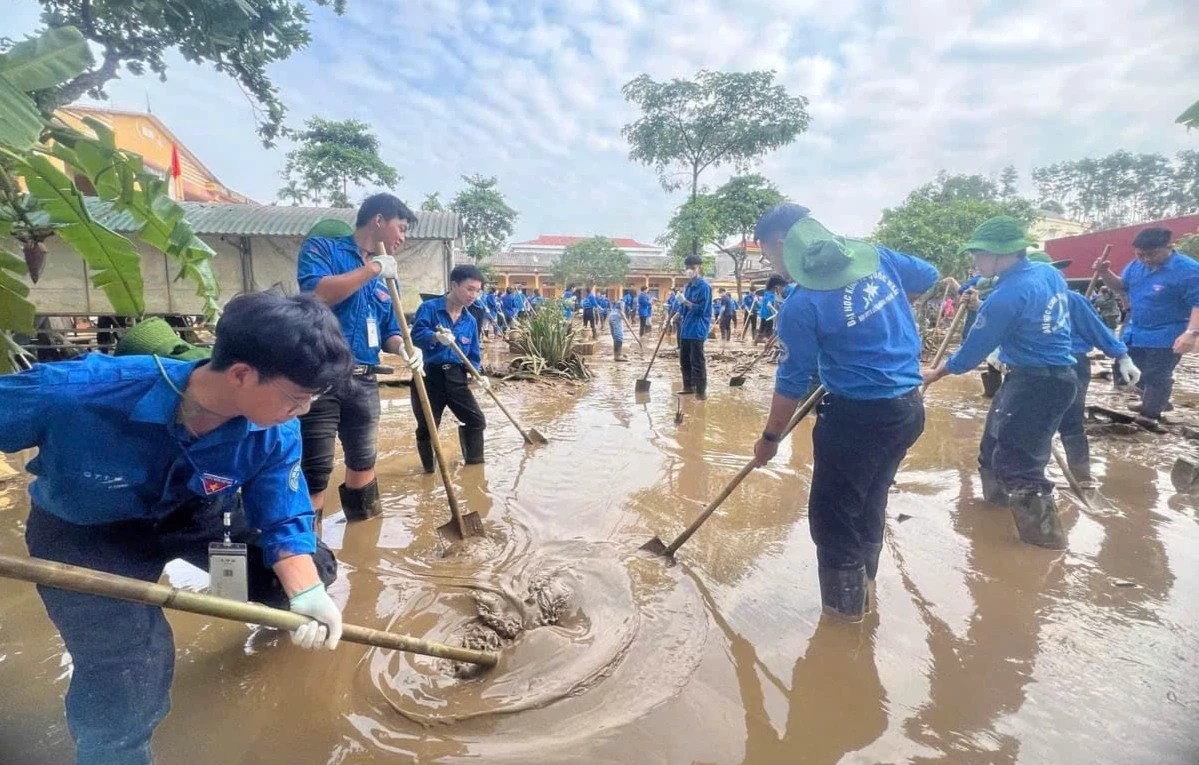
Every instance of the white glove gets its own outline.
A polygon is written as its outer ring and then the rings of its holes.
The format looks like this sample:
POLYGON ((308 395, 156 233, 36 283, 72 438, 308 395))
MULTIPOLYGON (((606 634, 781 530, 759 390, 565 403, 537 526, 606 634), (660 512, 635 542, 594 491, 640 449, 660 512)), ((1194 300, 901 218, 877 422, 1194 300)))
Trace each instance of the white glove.
POLYGON ((1007 369, 1005 364, 999 360, 1000 349, 998 347, 990 353, 986 359, 986 363, 991 367, 997 370, 1003 374, 1007 374, 1007 369))
POLYGON ((486 375, 480 374, 475 377, 476 382, 482 389, 487 390, 491 390, 491 384, 489 379, 486 375))
POLYGON ((449 346, 454 343, 454 336, 448 329, 442 328, 438 328, 433 335, 436 342, 442 345, 449 346))
POLYGON ((415 374, 424 374, 424 362, 423 351, 418 347, 414 347, 411 355, 408 354, 403 344, 401 344, 398 353, 410 370, 415 374))
POLYGON ((329 650, 335 649, 342 635, 342 616, 340 611, 328 595, 324 585, 319 583, 290 598, 290 611, 310 617, 312 620, 290 632, 292 642, 306 650, 314 650, 322 645, 329 650))
POLYGON ((1116 387, 1121 388, 1134 387, 1141 378, 1141 372, 1137 366, 1133 363, 1129 356, 1125 355, 1116 360, 1116 364, 1117 376, 1116 387))
POLYGON ((393 256, 380 254, 376 254, 371 257, 369 263, 380 265, 380 269, 379 277, 385 280, 397 278, 397 262, 393 256))

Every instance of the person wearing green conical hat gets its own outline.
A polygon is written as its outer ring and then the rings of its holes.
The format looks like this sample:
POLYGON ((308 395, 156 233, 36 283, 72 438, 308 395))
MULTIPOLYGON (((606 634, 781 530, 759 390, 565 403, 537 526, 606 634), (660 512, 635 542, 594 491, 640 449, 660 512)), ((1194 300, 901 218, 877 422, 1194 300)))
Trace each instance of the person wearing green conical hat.
POLYGON ((919 258, 832 233, 803 207, 787 202, 766 212, 755 226, 755 237, 772 269, 798 284, 776 314, 775 329, 781 352, 770 413, 763 433, 755 446, 755 464, 764 465, 775 455, 786 426, 798 403, 809 396, 815 375, 827 393, 819 407, 813 438, 815 462, 808 509, 811 534, 816 545, 821 599, 825 614, 850 621, 862 620, 882 548, 888 492, 903 457, 924 430, 924 409, 920 394, 920 336, 908 299, 929 289, 937 281, 937 269, 919 258))
POLYGON ((1066 541, 1057 516, 1052 484, 1045 475, 1053 437, 1077 392, 1070 322, 1068 286, 1057 268, 1030 260, 1027 253, 1033 244, 1019 219, 999 215, 980 224, 959 252, 972 252, 977 269, 983 278, 995 277, 995 285, 987 300, 981 304, 975 324, 956 353, 938 367, 924 371, 925 382, 930 385, 948 374, 963 374, 973 370, 998 348, 998 359, 1009 370, 991 403, 980 447, 979 465, 985 499, 1011 508, 1020 538, 1027 543, 1054 549, 1064 549, 1066 541))

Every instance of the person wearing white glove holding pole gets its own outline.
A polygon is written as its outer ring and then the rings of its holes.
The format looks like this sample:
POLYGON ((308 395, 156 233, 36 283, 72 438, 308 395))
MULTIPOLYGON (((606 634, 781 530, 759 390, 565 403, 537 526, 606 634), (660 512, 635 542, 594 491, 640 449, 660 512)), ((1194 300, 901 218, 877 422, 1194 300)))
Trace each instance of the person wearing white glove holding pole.
POLYGON ((339 486, 340 504, 348 521, 368 520, 382 512, 375 470, 380 404, 376 373, 381 351, 399 355, 415 375, 425 366, 419 350, 410 357, 406 352, 385 281, 397 277, 397 263, 392 255, 376 254, 377 244, 385 244, 388 253, 400 251, 410 225, 416 224, 416 216, 401 200, 389 194, 377 194, 367 198, 359 209, 353 234, 337 238, 311 236, 301 246, 296 274, 301 291, 311 292, 332 308, 354 357, 354 367, 347 377, 354 384, 342 386, 338 393, 321 398, 301 420, 303 439, 303 469, 319 524, 324 512, 326 491, 333 468, 335 439, 341 439, 346 469, 345 482, 339 486))

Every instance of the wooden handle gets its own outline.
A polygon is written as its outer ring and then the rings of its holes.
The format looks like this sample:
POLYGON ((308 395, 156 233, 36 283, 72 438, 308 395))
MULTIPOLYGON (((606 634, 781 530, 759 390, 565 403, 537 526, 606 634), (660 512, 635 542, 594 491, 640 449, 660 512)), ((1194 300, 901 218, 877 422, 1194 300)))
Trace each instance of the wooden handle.
POLYGON ((944 308, 945 302, 951 290, 951 284, 946 284, 941 303, 941 309, 938 314, 937 320, 934 327, 934 335, 940 328, 944 314, 944 308))
POLYGON ((628 328, 630 334, 638 344, 639 348, 643 350, 643 346, 638 336, 634 330, 630 320, 625 315, 623 311, 620 314, 625 326, 628 328))
POLYGON ((663 320, 663 326, 657 344, 641 380, 647 380, 653 365, 655 361, 665 336, 667 330, 670 325, 670 316, 663 320))
POLYGON ((773 347, 778 337, 777 333, 771 336, 766 343, 761 351, 757 354, 740 374, 742 377, 749 372, 773 347))
MULTIPOLYGON (((494 402, 501 410, 519 432, 525 442, 530 442, 530 438, 515 418, 504 405, 493 390, 489 386, 485 386, 484 389, 494 402)), ((456 342, 452 340, 451 347, 472 375, 481 380, 483 376, 481 372, 475 367, 456 342)))
MULTIPOLYGON (((755 461, 751 459, 707 506, 697 519, 666 548, 666 556, 671 556, 697 531, 708 518, 755 468, 755 461)), ((786 438, 823 398, 827 391, 822 384, 800 405, 792 416, 780 439, 786 438)))
POLYGON ((1054 458, 1072 490, 1089 510, 1091 506, 1084 490, 1070 468, 1067 461, 1055 442, 1051 442, 1051 448, 1054 458))
MULTIPOLYGON (((1084 296, 1089 299, 1097 285, 1099 277, 1098 267, 1096 267, 1085 291, 1084 296)), ((1105 246, 1098 264, 1105 263, 1108 261, 1112 247, 1111 243, 1105 246)))
MULTIPOLYGON (((413 373, 413 384, 416 389, 440 475, 446 492, 448 505, 454 522, 463 538, 467 538, 467 530, 461 515, 455 493, 449 476, 448 467, 444 457, 423 374, 419 371, 413 373)), ((393 310, 401 329, 402 337, 409 357, 415 353, 410 331, 400 300, 398 285, 395 279, 386 279, 392 303, 393 310)), ((377 252, 381 255, 386 255, 386 246, 380 242, 377 246, 377 252)))
MULTIPOLYGON (((291 631, 311 620, 307 616, 255 603, 247 603, 94 570, 40 559, 0 555, 0 576, 65 590, 108 597, 244 623, 258 624, 291 631)), ((495 653, 460 648, 384 631, 352 625, 343 625, 342 641, 397 650, 494 667, 499 659, 495 653)))
POLYGON ((964 321, 967 311, 963 309, 958 311, 946 332, 945 336, 935 355, 931 365, 934 369, 939 366, 945 355, 953 336, 964 321))

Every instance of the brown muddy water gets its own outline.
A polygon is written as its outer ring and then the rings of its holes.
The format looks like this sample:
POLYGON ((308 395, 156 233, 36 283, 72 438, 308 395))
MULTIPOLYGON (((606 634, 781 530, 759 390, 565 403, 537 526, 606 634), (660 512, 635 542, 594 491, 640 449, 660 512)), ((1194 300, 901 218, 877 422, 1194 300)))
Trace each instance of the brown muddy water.
MULTIPOLYGON (((348 527, 337 513, 323 532, 343 563, 334 592, 349 622, 451 642, 484 625, 503 651, 500 667, 477 678, 460 677, 438 660, 344 644, 334 653, 304 654, 275 632, 172 613, 178 656, 171 714, 154 737, 158 763, 565 763, 1195 763, 1199 761, 1199 517, 1195 499, 1175 494, 1168 475, 1175 458, 1197 450, 1179 437, 1140 435, 1092 439, 1105 506, 1085 513, 1065 492, 1058 494, 1071 542, 1064 555, 1020 545, 1007 513, 983 504, 974 466, 986 403, 976 375, 942 381, 928 395, 928 428, 897 476, 874 613, 857 626, 823 623, 805 509, 811 462, 810 423, 802 425, 769 468, 752 474, 669 566, 636 550, 655 533, 669 541, 743 465, 763 424, 773 368, 765 365, 741 388, 729 389, 730 361, 715 362, 708 402, 684 401, 684 423, 674 424, 677 359, 659 359, 648 397, 634 397, 634 381, 644 366, 595 358, 595 380, 578 385, 498 384, 515 414, 550 438, 550 445, 527 448, 488 399, 487 465, 452 469, 462 502, 485 518, 489 539, 446 548, 433 531, 448 518, 438 478, 419 473, 407 388, 385 388, 380 467, 384 517, 348 527)), ((61 709, 71 665, 30 584, 0 582, 0 765, 69 763, 73 751, 61 709)), ((0 487, 0 553, 24 554, 25 485, 19 480, 0 487)), ((176 585, 202 587, 206 577, 183 563, 167 571, 176 585)), ((1199 422, 1195 386, 1177 395, 1179 419, 1199 422)), ((1092 398, 1122 401, 1096 380, 1092 398)), ((442 437, 457 460, 452 422, 442 437)))

